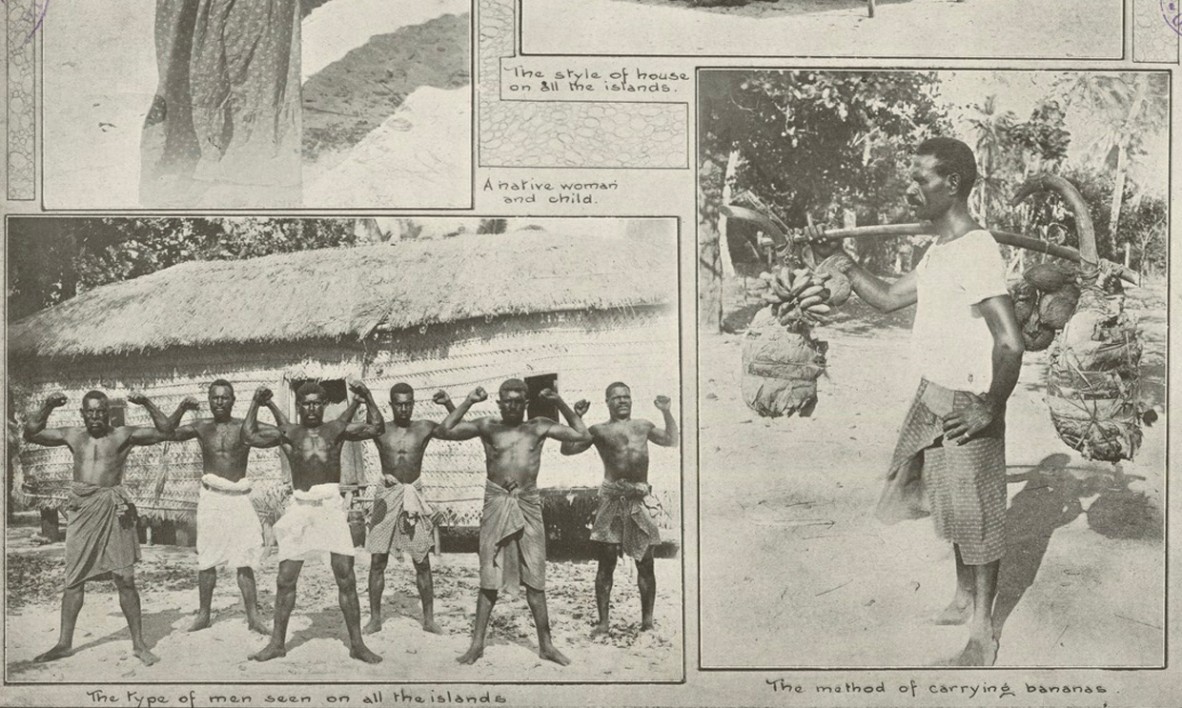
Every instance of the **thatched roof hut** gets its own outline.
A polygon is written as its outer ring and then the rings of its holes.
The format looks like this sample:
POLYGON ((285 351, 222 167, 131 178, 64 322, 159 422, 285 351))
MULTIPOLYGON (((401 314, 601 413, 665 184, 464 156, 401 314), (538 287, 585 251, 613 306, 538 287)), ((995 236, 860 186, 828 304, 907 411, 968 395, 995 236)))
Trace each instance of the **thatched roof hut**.
MULTIPOLYGON (((539 387, 555 382, 566 398, 603 402, 602 387, 619 378, 634 385, 637 416, 653 416, 643 401, 659 393, 676 394, 679 362, 675 272, 676 250, 673 241, 603 236, 571 237, 540 229, 517 232, 286 254, 246 260, 184 263, 140 278, 101 287, 12 324, 8 331, 10 380, 20 411, 55 390, 65 390, 71 403, 53 414, 49 425, 78 425, 75 405, 87 389, 100 388, 118 396, 138 387, 169 412, 188 394, 203 400, 209 381, 224 377, 235 384, 241 417, 256 385, 274 388, 277 402, 294 417, 294 388, 307 379, 337 382, 343 395, 345 378, 362 378, 372 387, 388 421, 387 389, 395 381, 406 380, 419 390, 416 417, 439 419, 444 412, 429 401, 431 392, 445 387, 457 400, 477 384, 493 390, 505 377, 518 376, 539 387)), ((170 443, 132 452, 125 479, 144 515, 172 519, 193 512, 201 469, 196 443, 170 443)), ((457 524, 473 524, 478 517, 484 462, 479 444, 434 442, 424 463, 428 497, 447 509, 457 524)), ((42 508, 60 505, 71 473, 68 451, 27 445, 21 450, 23 500, 42 508)), ((551 485, 597 485, 600 467, 592 454, 562 459, 555 446, 547 454, 540 482, 551 485)), ((249 476, 256 479, 256 503, 263 514, 274 514, 285 462, 275 450, 253 451, 249 476)), ((344 482, 377 483, 381 472, 372 442, 351 444, 344 457, 344 482)), ((675 494, 680 470, 675 452, 667 452, 665 488, 675 494)), ((115 406, 128 423, 151 424, 140 408, 115 406)), ((600 403, 588 417, 593 421, 606 416, 600 403)), ((491 401, 473 413, 494 414, 491 401)))

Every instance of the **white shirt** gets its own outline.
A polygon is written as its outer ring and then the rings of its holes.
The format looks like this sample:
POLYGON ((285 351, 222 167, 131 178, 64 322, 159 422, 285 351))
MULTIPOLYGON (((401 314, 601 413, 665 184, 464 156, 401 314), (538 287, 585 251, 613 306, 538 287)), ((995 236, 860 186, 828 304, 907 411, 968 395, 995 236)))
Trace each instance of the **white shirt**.
POLYGON ((947 388, 984 394, 991 386, 993 338, 977 305, 985 299, 1008 294, 1005 279, 1005 268, 998 245, 988 231, 976 230, 950 242, 931 246, 917 267, 917 310, 912 333, 912 360, 918 375, 947 388))

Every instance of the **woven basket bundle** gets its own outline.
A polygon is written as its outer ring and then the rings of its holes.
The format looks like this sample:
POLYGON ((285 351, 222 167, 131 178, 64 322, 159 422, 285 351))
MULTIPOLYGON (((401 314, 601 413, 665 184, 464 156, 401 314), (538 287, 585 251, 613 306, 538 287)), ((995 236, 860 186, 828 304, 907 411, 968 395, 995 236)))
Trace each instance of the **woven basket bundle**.
POLYGON ((1068 322, 1052 352, 1047 374, 1047 401, 1055 428, 1061 439, 1088 459, 1114 462, 1134 458, 1141 441, 1141 413, 1136 395, 1142 350, 1135 324, 1124 311, 1124 296, 1119 294, 1108 295, 1096 288, 1086 288, 1076 311, 1068 322))
POLYGON ((1083 197, 1070 182, 1058 175, 1039 175, 1020 187, 1014 202, 1038 191, 1054 191, 1066 202, 1075 216, 1080 248, 1080 266, 1042 265, 1028 271, 1025 279, 1031 287, 1022 290, 1029 300, 1031 290, 1036 291, 1038 302, 1024 328, 1024 336, 1034 320, 1040 330, 1056 330, 1068 312, 1072 312, 1055 339, 1046 376, 1048 409, 1060 439, 1088 459, 1114 462, 1134 458, 1141 441, 1141 412, 1137 397, 1142 349, 1135 322, 1127 315, 1116 266, 1101 262, 1097 252, 1094 226, 1083 197))
POLYGON ((742 394, 746 405, 763 417, 789 416, 799 412, 803 416, 810 415, 817 401, 816 380, 825 372, 827 343, 811 339, 807 328, 792 332, 780 324, 768 307, 758 312, 752 321, 743 341, 742 352, 742 394))

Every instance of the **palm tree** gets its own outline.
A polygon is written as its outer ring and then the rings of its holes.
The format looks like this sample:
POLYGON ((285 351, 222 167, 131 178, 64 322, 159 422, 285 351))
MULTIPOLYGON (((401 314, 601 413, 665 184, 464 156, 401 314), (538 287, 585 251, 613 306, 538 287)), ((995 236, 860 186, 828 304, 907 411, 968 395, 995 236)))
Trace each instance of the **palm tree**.
POLYGON ((1111 240, 1115 243, 1130 164, 1135 158, 1130 149, 1139 133, 1161 127, 1168 114, 1168 83, 1147 72, 1125 72, 1115 73, 1082 72, 1065 75, 1057 84, 1068 105, 1078 106, 1098 121, 1102 132, 1093 144, 1102 166, 1113 171, 1114 186, 1109 206, 1109 232, 1111 240))
POLYGON ((982 104, 975 104, 971 107, 976 113, 966 119, 975 137, 975 147, 979 170, 977 197, 977 211, 981 220, 988 223, 990 209, 1003 201, 1005 155, 1008 147, 1008 132, 1015 120, 1015 115, 1009 111, 997 113, 997 98, 995 94, 988 95, 982 104))

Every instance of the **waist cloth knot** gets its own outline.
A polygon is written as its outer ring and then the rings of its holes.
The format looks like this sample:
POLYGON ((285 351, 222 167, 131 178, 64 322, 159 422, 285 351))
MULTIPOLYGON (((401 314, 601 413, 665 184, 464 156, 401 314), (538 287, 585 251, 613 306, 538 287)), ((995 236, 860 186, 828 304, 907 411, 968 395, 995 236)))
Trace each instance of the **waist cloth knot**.
POLYGON ((434 546, 434 510, 422 495, 423 484, 421 478, 409 484, 398 483, 379 489, 375 494, 365 546, 365 550, 370 553, 387 554, 393 551, 406 551, 415 563, 422 563, 434 546))
POLYGON ((604 480, 599 489, 599 502, 590 537, 592 541, 619 545, 620 555, 626 554, 637 560, 643 560, 650 552, 652 547, 660 542, 658 527, 654 517, 661 509, 659 502, 651 495, 652 487, 647 483, 622 480, 608 481, 604 480))
POLYGON ((510 491, 486 478, 485 493, 479 540, 480 582, 481 589, 502 590, 514 590, 521 584, 536 590, 544 590, 546 553, 541 497, 535 484, 515 487, 510 491))
POLYGON ((978 565, 999 559, 1004 553, 1006 504, 1004 418, 999 418, 963 445, 945 444, 942 418, 971 404, 972 398, 969 392, 948 389, 925 379, 921 381, 911 407, 905 417, 875 514, 882 522, 889 523, 931 515, 937 535, 959 545, 965 564, 978 565))
POLYGON ((106 487, 75 481, 71 486, 66 508, 69 514, 65 543, 66 587, 73 587, 87 580, 114 571, 132 567, 140 558, 140 549, 136 530, 137 514, 135 507, 126 489, 121 485, 106 487))
POLYGON ((307 560, 323 557, 326 553, 348 556, 354 556, 354 548, 343 499, 340 495, 340 486, 336 482, 312 486, 308 491, 295 490, 291 501, 282 517, 273 525, 279 552, 279 560, 307 560))

